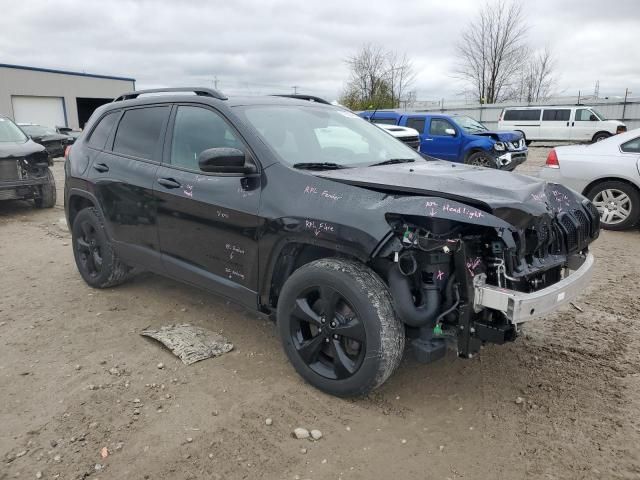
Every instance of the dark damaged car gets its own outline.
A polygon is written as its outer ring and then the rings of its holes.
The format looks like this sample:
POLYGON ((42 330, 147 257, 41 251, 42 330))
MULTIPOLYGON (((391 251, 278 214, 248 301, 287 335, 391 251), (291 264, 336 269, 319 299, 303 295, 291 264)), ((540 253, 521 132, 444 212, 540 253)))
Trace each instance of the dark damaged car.
POLYGON ((230 98, 209 89, 185 89, 196 94, 132 92, 95 111, 84 132, 72 148, 66 163, 65 208, 73 239, 73 251, 80 274, 89 285, 102 289, 125 281, 134 267, 150 270, 224 296, 275 318, 284 349, 297 372, 312 385, 335 395, 361 395, 381 385, 399 365, 407 342, 419 361, 428 362, 443 357, 448 344, 463 358, 474 356, 485 342, 501 344, 515 339, 524 323, 548 314, 586 289, 594 262, 588 246, 599 235, 599 213, 588 200, 566 188, 521 175, 425 158, 372 124, 343 109, 296 99, 272 97, 230 98))
POLYGON ((5 117, 0 116, 0 200, 33 199, 37 208, 50 208, 54 206, 56 201, 56 189, 53 174, 49 168, 52 164, 45 147, 32 141, 14 122, 5 117))

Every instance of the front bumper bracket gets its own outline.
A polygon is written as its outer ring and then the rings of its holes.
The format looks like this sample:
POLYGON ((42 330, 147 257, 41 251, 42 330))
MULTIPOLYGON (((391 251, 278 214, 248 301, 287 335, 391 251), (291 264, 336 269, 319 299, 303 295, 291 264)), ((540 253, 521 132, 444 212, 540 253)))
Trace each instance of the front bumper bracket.
POLYGON ((566 271, 568 274, 560 281, 550 286, 535 292, 529 293, 520 292, 485 284, 485 276, 477 276, 474 280, 474 309, 478 311, 487 308, 502 312, 509 322, 516 325, 532 319, 546 315, 572 300, 580 294, 584 292, 590 281, 593 273, 594 261, 594 256, 590 253, 586 255, 577 254, 570 257, 566 271))

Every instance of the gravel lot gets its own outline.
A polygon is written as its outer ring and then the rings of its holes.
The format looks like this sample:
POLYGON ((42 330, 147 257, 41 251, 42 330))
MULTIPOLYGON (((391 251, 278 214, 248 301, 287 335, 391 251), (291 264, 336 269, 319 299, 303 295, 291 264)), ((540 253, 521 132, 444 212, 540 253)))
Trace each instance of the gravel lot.
MULTIPOLYGON (((460 360, 452 353, 439 363, 421 365, 408 358, 385 386, 366 399, 345 400, 329 397, 304 384, 288 364, 271 322, 206 293, 147 273, 118 288, 99 291, 86 287, 75 268, 62 206, 62 162, 54 165, 59 189, 58 208, 38 212, 25 202, 0 202, 0 456, 0 478, 213 479, 585 479, 640 478, 640 331, 638 327, 640 252, 640 232, 604 232, 594 246, 598 266, 591 286, 575 305, 535 323, 514 344, 487 347, 473 360, 460 360), (141 329, 185 321, 223 333, 236 345, 231 353, 187 367, 160 345, 139 335, 141 329), (318 428, 324 436, 318 441, 293 439, 291 432, 297 427, 318 428)), ((536 147, 521 171, 533 174, 544 161, 548 148, 536 147)))

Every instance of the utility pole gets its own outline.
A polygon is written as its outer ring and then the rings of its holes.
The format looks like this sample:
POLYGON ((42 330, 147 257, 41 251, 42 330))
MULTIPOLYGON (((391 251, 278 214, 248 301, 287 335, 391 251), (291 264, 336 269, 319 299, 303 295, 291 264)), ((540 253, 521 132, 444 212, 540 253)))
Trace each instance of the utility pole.
POLYGON ((218 80, 217 76, 218 75, 214 76, 214 87, 217 91, 218 87, 218 80))
POLYGON ((599 80, 597 80, 595 85, 594 94, 595 99, 598 99, 599 97, 599 80))
POLYGON ((299 86, 296 85, 292 86, 293 92, 294 95, 298 93, 297 92, 298 87, 299 86))
POLYGON ((627 87, 625 90, 625 95, 624 99, 622 117, 622 121, 624 121, 625 117, 626 109, 628 94, 631 93, 627 87))

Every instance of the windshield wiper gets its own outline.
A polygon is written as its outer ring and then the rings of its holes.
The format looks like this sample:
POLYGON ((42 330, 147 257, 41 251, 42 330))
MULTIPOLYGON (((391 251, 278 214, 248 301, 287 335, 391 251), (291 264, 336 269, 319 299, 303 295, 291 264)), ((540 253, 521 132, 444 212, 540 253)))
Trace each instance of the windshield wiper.
POLYGON ((391 159, 369 165, 370 166, 376 166, 389 165, 403 163, 411 163, 415 161, 414 159, 402 158, 397 158, 395 159, 391 159))
POLYGON ((297 163, 293 164, 293 168, 304 169, 314 169, 321 170, 336 169, 349 168, 340 164, 328 162, 303 162, 301 163, 297 163))

